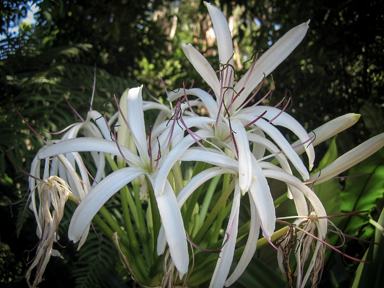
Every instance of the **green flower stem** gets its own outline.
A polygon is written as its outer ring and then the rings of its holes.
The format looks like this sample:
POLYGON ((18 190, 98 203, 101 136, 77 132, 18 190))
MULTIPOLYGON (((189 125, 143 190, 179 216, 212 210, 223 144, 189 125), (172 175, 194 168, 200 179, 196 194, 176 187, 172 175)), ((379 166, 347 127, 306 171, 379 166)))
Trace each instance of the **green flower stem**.
MULTIPOLYGON (((273 242, 274 241, 285 235, 288 231, 289 230, 289 226, 285 226, 277 231, 275 231, 270 240, 273 242)), ((262 237, 264 238, 260 238, 257 243, 257 248, 260 248, 264 246, 269 243, 266 238, 262 237)))
MULTIPOLYGON (((128 189, 128 188, 125 189, 129 191, 124 195, 125 196, 121 195, 122 202, 124 197, 124 199, 126 199, 124 203, 123 201, 122 203, 122 207, 127 205, 125 204, 128 203, 130 209, 134 219, 136 223, 139 223, 139 221, 136 207, 131 194, 128 189)), ((105 153, 106 158, 113 171, 115 171, 119 170, 119 169, 115 162, 108 153, 105 153)))
MULTIPOLYGON (((142 238, 143 237, 141 227, 146 228, 145 224, 144 219, 140 219, 139 215, 143 215, 140 199, 139 193, 140 191, 140 187, 138 187, 138 195, 135 194, 135 199, 139 198, 139 206, 136 200, 136 205, 129 190, 127 185, 120 190, 121 200, 121 204, 123 212, 124 217, 125 225, 128 235, 124 232, 121 229, 118 225, 112 225, 107 219, 107 221, 111 226, 118 234, 121 239, 123 244, 126 244, 128 253, 130 253, 129 250, 130 247, 136 259, 141 273, 147 277, 149 273, 147 267, 152 265, 153 262, 149 252, 147 238, 144 234, 144 242, 142 238), (144 251, 147 261, 148 266, 146 265, 142 256, 139 252, 141 247, 137 241, 135 233, 133 229, 129 211, 128 206, 131 211, 137 225, 140 239, 143 244, 144 251)), ((113 171, 120 170, 116 163, 111 157, 109 153, 105 153, 106 158, 113 171)), ((102 207, 104 211, 100 210, 103 216, 111 220, 109 221, 115 222, 110 215, 106 208, 102 207)), ((119 162, 120 166, 123 164, 119 162)))
POLYGON ((183 181, 183 177, 180 165, 178 161, 177 161, 172 168, 175 185, 175 190, 174 190, 176 195, 178 195, 180 191, 181 191, 184 186, 183 181))
MULTIPOLYGON (((184 226, 187 232, 189 230, 190 220, 192 215, 195 208, 194 208, 197 202, 204 187, 205 183, 203 183, 199 188, 195 190, 193 194, 188 198, 186 202, 183 206, 187 207, 186 213, 183 208, 182 211, 183 215, 184 226)), ((192 178, 198 174, 199 173, 208 168, 209 165, 203 162, 197 162, 195 165, 194 170, 192 176, 192 178)))
POLYGON ((161 225, 161 219, 159 211, 157 205, 157 203, 153 188, 148 178, 147 179, 148 187, 148 191, 150 199, 150 205, 152 218, 153 228, 153 239, 156 239, 153 243, 153 253, 151 254, 155 255, 155 259, 157 256, 157 239, 161 225))
POLYGON ((137 251, 141 248, 138 242, 133 228, 128 205, 126 205, 127 201, 127 195, 131 196, 131 194, 127 186, 124 186, 120 191, 121 196, 121 200, 124 218, 125 226, 132 250, 133 251, 137 251))
MULTIPOLYGON (((137 268, 137 265, 135 259, 124 244, 120 242, 120 249, 123 251, 129 262, 131 267, 134 271, 129 271, 134 274, 135 274, 135 278, 136 276, 140 282, 143 282, 144 280, 143 276, 137 268)), ((102 230, 104 234, 106 234, 109 239, 113 240, 113 236, 114 232, 110 228, 98 215, 94 215, 93 222, 102 230)))
MULTIPOLYGON (((225 209, 226 211, 225 204, 221 209, 218 215, 215 225, 214 231, 210 239, 210 243, 214 243, 214 242, 218 241, 219 237, 223 222, 226 216, 227 215, 225 209)), ((224 194, 226 190, 229 186, 232 175, 230 174, 225 174, 224 177, 222 187, 222 195, 224 194)))
MULTIPOLYGON (((191 200, 186 202, 182 207, 186 206, 187 208, 186 212, 182 214, 184 223, 184 228, 185 226, 186 231, 189 231, 190 227, 191 224, 195 227, 199 228, 200 224, 200 222, 196 224, 197 223, 192 223, 190 221, 195 209, 196 204, 197 204, 199 208, 199 204, 197 202, 201 193, 205 187, 205 183, 203 183, 199 188, 195 190, 188 200, 191 200)), ((183 208, 182 211, 183 213, 183 208)))
POLYGON ((276 208, 281 204, 288 199, 289 199, 287 195, 287 193, 285 193, 279 197, 274 201, 274 205, 276 208))
POLYGON ((130 208, 135 221, 138 223, 137 214, 137 213, 133 213, 131 207, 134 207, 136 212, 136 206, 134 206, 132 195, 127 186, 125 186, 120 190, 121 200, 121 204, 123 212, 126 230, 129 231, 130 228, 132 228, 132 224, 129 210, 130 208))
POLYGON ((144 214, 141 201, 140 198, 140 186, 138 185, 134 185, 134 194, 136 205, 136 206, 138 213, 139 222, 137 227, 140 240, 143 247, 145 258, 149 268, 150 267, 151 267, 153 263, 153 259, 151 255, 151 250, 149 247, 148 234, 147 226, 144 218, 144 214))
POLYGON ((128 261, 131 269, 129 270, 134 278, 135 281, 141 284, 146 284, 148 277, 144 277, 141 273, 137 268, 138 265, 137 264, 135 260, 135 258, 126 247, 122 244, 120 244, 120 248, 123 254, 124 254, 128 261), (133 271, 130 270, 132 269, 133 271))
MULTIPOLYGON (((232 180, 224 193, 219 199, 212 210, 207 218, 199 230, 199 231, 195 237, 194 236, 193 242, 197 244, 200 243, 200 242, 210 226, 211 225, 223 206, 224 206, 228 198, 232 192, 235 187, 235 182, 236 181, 232 180)), ((230 205, 227 206, 230 207, 230 205)), ((226 211, 228 211, 227 208, 226 211)))
POLYGON ((148 277, 149 273, 144 261, 144 260, 139 252, 141 248, 132 246, 135 245, 135 241, 130 242, 127 234, 121 229, 119 225, 113 218, 107 209, 103 206, 99 211, 113 231, 117 232, 124 246, 125 246, 129 249, 130 248, 133 253, 139 268, 144 277, 148 277))
POLYGON ((200 214, 200 228, 203 224, 204 219, 205 220, 209 207, 211 203, 212 197, 214 193, 216 190, 217 185, 221 177, 221 175, 218 175, 211 179, 210 184, 207 191, 203 202, 201 207, 200 214))

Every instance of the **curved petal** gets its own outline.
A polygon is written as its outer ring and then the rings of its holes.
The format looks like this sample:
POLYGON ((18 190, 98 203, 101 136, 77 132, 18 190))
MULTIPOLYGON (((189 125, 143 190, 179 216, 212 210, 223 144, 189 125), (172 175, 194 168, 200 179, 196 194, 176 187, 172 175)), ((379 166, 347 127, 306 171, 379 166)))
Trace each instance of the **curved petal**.
POLYGON ((194 176, 182 189, 177 196, 177 200, 178 202, 179 208, 181 208, 185 202, 194 191, 201 185, 207 181, 218 175, 225 174, 234 174, 234 171, 232 170, 219 167, 214 167, 205 170, 194 176))
MULTIPOLYGON (((173 166, 185 152, 195 141, 191 136, 192 135, 188 135, 174 147, 172 149, 166 156, 161 165, 156 175, 156 176, 153 188, 156 195, 158 195, 162 193, 168 175, 173 166)), ((204 131, 200 132, 196 134, 203 138, 209 135, 204 131)))
POLYGON ((128 183, 142 174, 143 174, 143 170, 133 167, 127 167, 118 170, 108 176, 95 186, 79 205, 76 209, 71 220, 68 232, 69 239, 76 243, 82 236, 84 232, 93 218, 108 199, 128 183))
MULTIPOLYGON (((203 90, 199 88, 194 88, 190 89, 186 89, 185 92, 188 95, 193 95, 199 97, 202 101, 209 114, 212 119, 216 119, 218 112, 218 106, 216 102, 210 94, 203 90)), ((168 101, 173 101, 178 98, 184 95, 184 91, 180 91, 176 92, 170 92, 168 97, 168 101)))
POLYGON ((238 119, 233 119, 231 126, 233 130, 234 139, 236 142, 237 151, 238 155, 239 184, 242 191, 244 193, 248 191, 251 184, 252 176, 252 161, 251 152, 249 146, 249 142, 246 131, 242 123, 238 119))
MULTIPOLYGON (((309 179, 309 174, 307 169, 303 163, 300 158, 288 142, 287 140, 278 129, 264 119, 260 119, 254 124, 261 129, 273 139, 274 141, 281 149, 291 161, 301 175, 305 180, 309 179)), ((254 120, 254 116, 247 114, 238 114, 235 118, 240 118, 246 122, 246 123, 250 123, 254 120)))
MULTIPOLYGON (((282 171, 272 170, 263 170, 264 177, 275 179, 287 184, 291 185, 297 188, 301 192, 305 195, 305 196, 310 202, 315 211, 317 216, 326 216, 326 212, 323 205, 317 196, 309 187, 304 184, 297 178, 282 171)), ((318 219, 319 225, 322 235, 326 235, 327 231, 327 219, 318 219)), ((297 215, 300 216, 307 216, 308 214, 304 215, 297 215)))
POLYGON ((89 112, 88 113, 89 117, 91 117, 95 122, 102 133, 105 139, 109 140, 113 140, 111 138, 111 134, 107 125, 104 118, 103 117, 98 111, 93 110, 89 112))
POLYGON ((260 221, 258 216, 257 209, 255 203, 251 199, 250 203, 251 213, 251 218, 250 229, 247 241, 243 252, 238 264, 235 269, 225 283, 225 287, 230 287, 243 273, 252 259, 256 251, 257 245, 257 241, 259 237, 260 225, 260 221))
POLYGON ((260 218, 260 221, 264 227, 265 237, 271 237, 275 229, 276 215, 275 208, 272 196, 270 190, 269 185, 258 162, 252 156, 253 172, 256 177, 252 182, 249 191, 257 208, 258 213, 260 218))
POLYGON ((241 195, 238 183, 236 183, 234 197, 231 210, 230 216, 227 227, 225 235, 227 235, 228 239, 222 249, 213 274, 211 282, 209 287, 216 288, 221 288, 224 286, 226 278, 229 272, 233 259, 237 237, 238 231, 238 226, 240 203, 240 197, 241 195))
POLYGON ((207 151, 205 151, 199 148, 191 148, 187 150, 180 156, 179 160, 184 161, 199 161, 208 163, 219 166, 223 168, 226 168, 233 169, 237 174, 238 170, 238 161, 225 155, 217 153, 218 152, 212 152, 211 150, 207 151))
MULTIPOLYGON (((309 134, 310 137, 315 136, 315 138, 312 143, 313 147, 321 143, 339 133, 347 129, 353 125, 359 120, 360 116, 359 114, 349 113, 342 116, 336 118, 322 125, 311 132, 309 134)), ((303 145, 298 146, 300 143, 300 141, 295 141, 292 145, 297 153, 297 154, 301 154, 305 151, 303 145)))
POLYGON ((339 157, 333 162, 319 172, 311 176, 311 181, 316 179, 315 186, 326 181, 350 168, 367 158, 376 152, 384 146, 384 133, 382 133, 364 142, 358 146, 346 153, 339 157))
MULTIPOLYGON (((121 155, 117 147, 116 143, 104 139, 100 139, 91 137, 83 137, 81 138, 75 138, 61 141, 57 143, 50 146, 43 147, 38 153, 38 157, 41 159, 71 152, 87 152, 94 151, 108 153, 115 155, 121 155)), ((138 166, 141 162, 138 156, 130 150, 123 146, 119 146, 127 160, 131 162, 138 166)))
POLYGON ((185 274, 188 272, 188 268, 189 260, 187 243, 186 234, 181 214, 176 198, 175 194, 172 189, 168 181, 166 181, 162 195, 156 195, 156 199, 159 211, 162 221, 171 256, 174 263, 176 267, 180 274, 185 274))
POLYGON ((182 48, 185 54, 189 60, 196 70, 212 89, 217 97, 218 99, 220 95, 220 83, 216 75, 216 73, 210 64, 205 57, 190 44, 186 45, 185 43, 182 43, 182 48))
POLYGON ((273 119, 272 123, 275 125, 281 126, 286 128, 293 132, 299 138, 302 143, 307 141, 306 145, 303 145, 305 150, 307 153, 309 161, 309 170, 312 170, 315 158, 315 153, 312 143, 308 142, 309 138, 307 131, 304 128, 297 120, 290 115, 277 108, 273 107, 263 106, 254 106, 256 107, 245 108, 240 111, 245 114, 249 113, 253 115, 262 115, 266 110, 267 112, 263 117, 269 120, 273 119))
POLYGON ((132 88, 128 90, 127 105, 127 112, 128 122, 131 129, 135 143, 138 150, 141 158, 143 159, 145 163, 149 163, 149 157, 147 148, 146 133, 144 119, 143 105, 142 96, 142 86, 138 87, 132 88))
POLYGON ((284 59, 288 57, 291 53, 300 43, 306 34, 309 27, 309 21, 293 28, 289 31, 281 38, 259 58, 255 64, 255 66, 248 71, 235 86, 235 91, 240 91, 243 87, 244 89, 238 98, 236 99, 233 105, 233 109, 237 109, 245 100, 252 91, 262 80, 265 76, 270 74, 284 59))
MULTIPOLYGON (((268 150, 271 154, 273 154, 275 159, 278 161, 282 169, 288 173, 292 174, 292 171, 288 161, 284 155, 285 154, 279 153, 280 149, 269 140, 257 134, 251 133, 247 133, 248 136, 248 140, 257 144, 257 146, 261 146, 268 150)), ((256 160, 260 161, 261 160, 256 158, 256 160)))
MULTIPOLYGON (((233 68, 234 63, 233 56, 233 47, 232 38, 226 18, 220 9, 213 5, 207 2, 204 2, 207 8, 211 18, 213 25, 215 33, 219 55, 220 64, 230 64, 233 68)), ((235 73, 231 73, 231 79, 227 80, 230 83, 226 83, 226 86, 231 87, 233 86, 234 74, 235 73)))

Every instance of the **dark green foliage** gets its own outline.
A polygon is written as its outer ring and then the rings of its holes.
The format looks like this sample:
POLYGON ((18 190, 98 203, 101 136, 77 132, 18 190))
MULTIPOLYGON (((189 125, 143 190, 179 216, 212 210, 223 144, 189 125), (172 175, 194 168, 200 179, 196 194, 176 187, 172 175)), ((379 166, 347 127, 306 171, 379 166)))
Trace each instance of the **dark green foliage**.
POLYGON ((121 265, 115 248, 109 239, 99 234, 100 241, 94 231, 91 230, 89 235, 87 241, 78 253, 79 257, 73 269, 72 274, 75 279, 76 287, 80 288, 93 287, 125 287, 117 280, 121 277, 114 270, 116 265, 121 265), (110 280, 114 279, 114 281, 110 280))

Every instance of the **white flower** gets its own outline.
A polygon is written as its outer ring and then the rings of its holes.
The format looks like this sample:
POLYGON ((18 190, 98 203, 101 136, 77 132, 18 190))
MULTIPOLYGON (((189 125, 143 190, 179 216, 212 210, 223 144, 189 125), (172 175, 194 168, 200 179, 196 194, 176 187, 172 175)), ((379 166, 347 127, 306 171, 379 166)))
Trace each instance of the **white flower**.
MULTIPOLYGON (((152 141, 154 137, 146 139, 142 95, 142 87, 129 89, 127 96, 126 107, 122 107, 122 111, 126 110, 128 129, 132 137, 137 153, 117 143, 105 139, 86 137, 66 140, 45 148, 39 152, 39 157, 44 158, 71 152, 96 151, 100 153, 108 153, 112 155, 119 155, 128 162, 129 167, 122 168, 112 173, 98 183, 80 203, 72 218, 69 229, 69 238, 77 242, 92 219, 107 200, 123 187, 141 175, 145 175, 151 183, 155 192, 156 199, 170 252, 173 262, 181 275, 185 274, 188 270, 189 259, 185 232, 180 211, 177 204, 175 193, 167 179, 168 173, 179 158, 195 141, 190 135, 178 139, 177 143, 170 150, 168 145, 170 137, 171 128, 165 125, 163 132, 157 137, 158 141, 152 141)), ((118 133, 122 133, 124 123, 119 122, 118 133)), ((163 252, 158 246, 158 253, 163 252)))
MULTIPOLYGON (((200 89, 192 89, 169 93, 169 101, 188 95, 197 96, 209 113, 209 118, 202 119, 195 127, 199 128, 198 132, 206 131, 207 136, 217 148, 228 148, 231 152, 227 156, 213 150, 205 151, 200 148, 189 148, 179 159, 183 161, 194 161, 197 154, 200 161, 206 162, 222 167, 216 173, 224 173, 228 168, 239 177, 236 186, 230 221, 227 228, 231 230, 230 238, 224 247, 214 273, 211 283, 211 287, 222 287, 229 272, 237 233, 237 217, 239 210, 238 192, 250 192, 252 217, 251 222, 252 231, 248 239, 258 239, 258 227, 262 225, 264 237, 271 237, 275 228, 275 210, 269 186, 262 165, 266 149, 276 157, 287 175, 292 175, 288 160, 289 159, 305 180, 309 179, 308 171, 295 151, 283 135, 274 125, 285 127, 297 135, 302 143, 309 142, 310 138, 304 128, 292 117, 283 111, 273 107, 255 106, 244 108, 255 95, 250 95, 253 89, 287 57, 302 40, 308 28, 308 22, 294 28, 285 35, 262 56, 242 78, 238 83, 234 85, 233 54, 232 40, 226 19, 220 10, 207 2, 206 4, 214 26, 221 65, 220 79, 217 78, 215 71, 204 57, 191 45, 181 44, 186 55, 195 68, 213 90, 215 98, 200 89), (267 140, 265 133, 275 142, 267 140), (254 148, 252 152, 250 149, 250 141, 254 148), (231 159, 232 156, 238 160, 231 159)), ((239 277, 251 259, 248 255, 240 261, 235 276, 230 278, 232 283, 239 277)), ((310 144, 305 146, 311 170, 314 160, 314 147, 310 144)), ((186 116, 185 123, 192 126, 192 122, 186 116)), ((247 252, 253 255, 256 245, 247 252)), ((298 195, 300 200, 304 199, 304 195, 298 195)), ((193 193, 191 188, 186 194, 193 193)), ((200 175, 202 182, 205 175, 200 175)))

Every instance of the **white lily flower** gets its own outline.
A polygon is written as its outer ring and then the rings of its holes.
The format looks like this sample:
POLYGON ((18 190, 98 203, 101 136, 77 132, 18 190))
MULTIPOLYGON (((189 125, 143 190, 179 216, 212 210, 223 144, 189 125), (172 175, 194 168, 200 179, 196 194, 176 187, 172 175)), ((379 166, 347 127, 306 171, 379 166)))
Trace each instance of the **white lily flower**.
MULTIPOLYGON (((242 109, 244 105, 248 103, 247 99, 254 88, 256 88, 263 79, 267 75, 290 54, 303 38, 308 28, 308 22, 294 28, 285 35, 263 55, 237 84, 233 85, 234 74, 233 67, 233 48, 231 36, 226 19, 220 10, 214 6, 205 2, 212 19, 219 49, 219 56, 222 67, 219 81, 214 70, 206 59, 191 45, 181 44, 187 57, 195 68, 214 91, 216 100, 206 92, 199 89, 193 89, 169 93, 168 101, 172 101, 185 94, 199 97, 211 116, 216 122, 213 137, 219 137, 222 141, 227 138, 227 142, 236 141, 239 125, 236 130, 230 125, 239 119, 245 128, 252 124, 270 136, 284 152, 301 174, 304 179, 309 179, 309 173, 298 156, 284 137, 273 125, 286 127, 297 135, 302 143, 308 141, 308 134, 296 120, 284 112, 276 108, 259 106, 242 109), (259 119, 253 123, 260 116, 270 121, 259 119), (230 135, 234 135, 233 139, 229 139, 230 135)), ((247 164, 248 159, 241 157, 239 166, 247 172, 240 173, 240 186, 246 191, 251 181, 251 165, 247 164)), ((312 145, 307 145, 305 149, 309 159, 309 168, 312 169, 314 158, 314 150, 312 145)), ((238 154, 237 148, 242 152, 249 149, 249 145, 241 145, 235 142, 234 153, 238 154)))
MULTIPOLYGON (((309 179, 309 172, 288 141, 274 125, 285 127, 297 135, 302 143, 306 142, 310 139, 304 128, 292 117, 283 111, 272 107, 257 106, 246 108, 242 108, 248 103, 247 99, 252 90, 258 86, 266 74, 271 73, 276 66, 285 59, 302 40, 308 28, 307 22, 291 30, 260 58, 242 79, 234 86, 233 55, 232 40, 226 19, 220 10, 211 4, 205 3, 212 19, 218 43, 220 61, 223 68, 218 79, 214 70, 206 59, 191 45, 181 44, 187 57, 215 93, 215 99, 205 91, 198 89, 188 89, 169 93, 168 101, 172 101, 186 95, 197 96, 207 110, 211 119, 215 121, 214 126, 197 126, 199 134, 205 131, 205 136, 211 138, 214 144, 221 148, 225 147, 231 150, 237 161, 229 160, 232 158, 213 151, 203 151, 199 148, 188 149, 179 159, 183 161, 201 161, 216 165, 224 169, 233 169, 233 173, 238 174, 239 180, 236 187, 244 193, 250 192, 254 211, 251 221, 254 228, 249 239, 254 239, 258 233, 255 228, 262 224, 265 237, 270 237, 273 233, 275 226, 275 209, 264 171, 259 165, 259 161, 263 160, 265 149, 277 154, 277 158, 287 173, 292 173, 287 158, 293 163, 304 179, 309 179), (265 148, 260 151, 257 147, 254 155, 250 149, 250 141, 265 148), (279 148, 273 143, 265 138, 265 134, 269 135, 279 148), (250 132, 245 129, 252 126, 250 132), (285 154, 279 154, 280 148, 285 154)), ((223 264, 219 260, 210 287, 222 286, 229 271, 220 268, 223 264)), ((250 261, 249 256, 244 256, 235 275, 230 280, 237 279, 250 261)), ((314 147, 310 144, 304 148, 307 152, 311 170, 314 160, 314 147)), ((232 260, 233 247, 223 249, 221 257, 232 260)), ((297 201, 301 203, 305 196, 299 195, 297 201)), ((198 124, 211 124, 206 120, 198 124)), ((250 243, 247 251, 252 251, 250 243)), ((240 207, 233 206, 234 211, 240 207)))
MULTIPOLYGON (((187 135, 168 152, 167 147, 168 140, 167 136, 170 129, 165 126, 163 132, 158 138, 158 143, 150 144, 150 139, 146 140, 142 95, 141 97, 142 87, 129 89, 127 97, 127 121, 138 155, 125 147, 108 140, 90 137, 86 137, 66 140, 40 150, 39 157, 44 158, 69 152, 97 151, 101 153, 109 153, 113 155, 121 155, 128 163, 130 167, 119 169, 108 176, 96 185, 83 200, 79 205, 72 218, 69 229, 69 238, 77 242, 89 223, 108 199, 123 187, 141 175, 146 175, 153 185, 158 206, 170 251, 173 262, 181 275, 187 273, 189 260, 185 233, 181 214, 176 201, 176 196, 168 182, 167 176, 172 167, 188 147, 196 142, 191 135, 187 135)), ((120 123, 120 130, 124 124, 120 123)), ((204 133, 199 136, 204 137, 204 133)))

